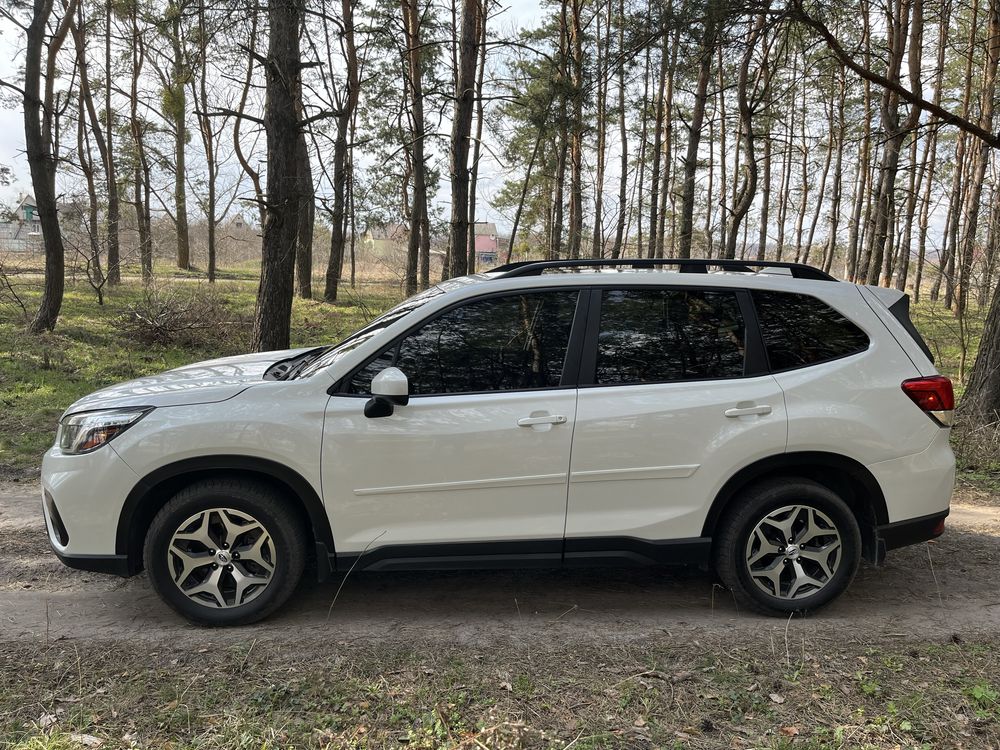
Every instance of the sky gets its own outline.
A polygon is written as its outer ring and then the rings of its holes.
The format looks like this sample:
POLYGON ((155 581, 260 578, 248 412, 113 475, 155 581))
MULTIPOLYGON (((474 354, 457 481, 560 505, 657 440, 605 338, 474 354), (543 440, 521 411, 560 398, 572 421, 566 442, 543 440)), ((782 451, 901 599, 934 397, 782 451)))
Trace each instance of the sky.
MULTIPOLYGON (((0 204, 14 204, 21 193, 31 193, 30 175, 24 151, 24 136, 22 112, 19 97, 10 90, 0 90, 0 164, 10 167, 13 173, 11 185, 6 187, 0 186, 0 204)), ((22 30, 7 19, 0 19, 0 80, 13 82, 20 87, 22 81, 24 40, 22 30)), ((539 0, 509 0, 505 3, 501 18, 504 25, 531 26, 541 17, 543 10, 539 0)))

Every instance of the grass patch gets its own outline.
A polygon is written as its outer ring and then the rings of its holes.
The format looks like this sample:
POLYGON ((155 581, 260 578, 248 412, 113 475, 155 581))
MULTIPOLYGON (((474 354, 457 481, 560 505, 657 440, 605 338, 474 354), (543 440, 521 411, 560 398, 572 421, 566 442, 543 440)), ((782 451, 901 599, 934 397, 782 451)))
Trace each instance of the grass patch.
POLYGON ((789 651, 768 641, 733 645, 716 636, 680 645, 672 638, 632 646, 507 644, 503 649, 470 646, 446 648, 363 646, 336 642, 333 634, 323 645, 200 646, 195 639, 183 648, 121 642, 0 645, 0 745, 15 749, 85 747, 83 737, 109 748, 470 748, 899 748, 995 746, 1000 739, 998 716, 998 653, 995 642, 872 646, 796 645, 789 651))
MULTIPOLYGON (((59 416, 74 401, 102 387, 198 361, 248 351, 250 339, 249 323, 231 335, 211 337, 185 345, 145 345, 128 339, 117 321, 129 306, 141 303, 143 291, 139 282, 127 282, 109 291, 105 305, 99 306, 87 284, 68 284, 58 326, 54 332, 36 336, 26 333, 23 320, 8 306, 0 317, 0 480, 36 477, 42 453, 50 446, 59 416)), ((334 305, 296 298, 293 306, 292 347, 337 342, 400 298, 392 287, 366 287, 360 295, 345 287, 341 302, 334 305)), ((256 295, 256 282, 223 281, 213 286, 235 318, 251 321, 256 295)), ((178 282, 178 287, 193 294, 205 292, 208 283, 178 282)), ((30 310, 38 303, 39 290, 28 288, 23 297, 30 310)))

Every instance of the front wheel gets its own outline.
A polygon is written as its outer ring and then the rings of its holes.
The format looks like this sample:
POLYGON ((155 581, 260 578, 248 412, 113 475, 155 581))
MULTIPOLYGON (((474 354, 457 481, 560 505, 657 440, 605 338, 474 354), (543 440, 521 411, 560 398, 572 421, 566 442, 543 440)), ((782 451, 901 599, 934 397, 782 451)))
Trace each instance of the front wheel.
POLYGON ((857 571, 861 553, 861 537, 857 521, 852 511, 837 494, 817 483, 802 478, 763 482, 735 499, 732 511, 723 518, 715 546, 716 569, 721 579, 741 604, 764 614, 783 615, 813 611, 833 600, 847 588, 857 571))
POLYGON ((244 480, 209 480, 193 484, 177 494, 156 515, 147 535, 144 553, 144 562, 154 589, 174 609, 193 622, 214 626, 249 624, 268 616, 289 598, 301 578, 305 560, 305 533, 300 519, 282 495, 269 487, 244 480))

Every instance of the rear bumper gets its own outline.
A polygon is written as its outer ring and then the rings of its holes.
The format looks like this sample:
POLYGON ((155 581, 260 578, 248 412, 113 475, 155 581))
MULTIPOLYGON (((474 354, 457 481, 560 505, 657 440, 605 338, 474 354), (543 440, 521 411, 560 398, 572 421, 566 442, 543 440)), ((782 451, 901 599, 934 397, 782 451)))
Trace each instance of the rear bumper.
POLYGON ((950 511, 945 511, 883 525, 878 527, 877 531, 880 549, 885 551, 920 543, 940 536, 944 530, 944 522, 950 511))

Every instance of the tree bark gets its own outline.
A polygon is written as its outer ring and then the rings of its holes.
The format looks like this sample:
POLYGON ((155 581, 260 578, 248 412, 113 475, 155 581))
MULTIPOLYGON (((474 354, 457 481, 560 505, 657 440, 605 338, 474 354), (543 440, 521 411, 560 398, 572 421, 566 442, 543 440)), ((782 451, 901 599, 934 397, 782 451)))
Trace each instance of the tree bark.
MULTIPOLYGON (((357 109, 360 91, 359 64, 356 45, 353 0, 341 0, 341 6, 346 83, 336 120, 336 134, 334 143, 333 178, 333 198, 331 212, 330 249, 325 279, 324 300, 331 303, 337 299, 342 271, 345 247, 345 210, 347 194, 350 184, 348 177, 351 166, 349 139, 357 109)), ((353 281, 353 264, 352 260, 352 285, 353 281)))
POLYGON ((169 92, 171 100, 170 104, 174 130, 174 188, 177 267, 185 270, 190 268, 190 241, 187 211, 186 178, 186 146, 188 135, 186 124, 186 87, 188 72, 186 65, 182 39, 181 17, 184 7, 178 3, 169 3, 168 8, 171 31, 170 41, 173 54, 171 79, 169 92))
POLYGON ((113 0, 108 0, 105 4, 105 77, 104 85, 105 107, 106 143, 109 157, 105 172, 106 186, 108 196, 107 219, 107 280, 110 285, 120 284, 120 199, 114 143, 114 111, 112 105, 112 78, 111 24, 113 13, 113 0))
POLYGON ((55 328, 63 298, 65 279, 65 253, 58 218, 55 188, 56 160, 52 147, 53 82, 56 56, 68 32, 77 1, 72 0, 46 49, 47 23, 52 10, 51 0, 34 0, 32 17, 25 39, 25 84, 23 94, 23 112, 26 152, 45 250, 45 276, 43 292, 39 307, 29 327, 30 332, 37 333, 55 328), (40 88, 42 52, 47 51, 45 97, 43 101, 40 88))
POLYGON ((483 97, 487 44, 486 26, 488 13, 488 0, 481 0, 483 6, 479 17, 478 44, 479 44, 475 99, 476 103, 476 132, 472 150, 472 159, 469 190, 469 199, 468 218, 470 229, 467 246, 467 273, 474 273, 478 270, 476 260, 476 237, 475 226, 477 219, 477 195, 485 103, 483 97))
POLYGON ((401 4, 407 49, 407 78, 411 101, 411 108, 412 176, 413 184, 405 284, 407 294, 411 295, 417 291, 419 265, 419 280, 423 286, 429 285, 428 258, 424 258, 429 237, 421 238, 422 231, 427 225, 427 204, 426 171, 424 152, 425 127, 424 118, 421 54, 419 0, 401 0, 401 4))
POLYGON ((480 12, 480 0, 463 0, 461 29, 459 38, 457 88, 453 112, 450 149, 451 211, 449 245, 450 277, 467 275, 469 269, 468 248, 470 227, 469 206, 469 157, 471 129, 476 100, 475 91, 478 50, 477 46, 480 12))
POLYGON ((687 150, 684 163, 681 214, 679 233, 678 256, 682 258, 690 258, 693 236, 693 221, 695 190, 695 181, 698 163, 698 153, 707 100, 707 91, 710 78, 717 29, 713 11, 709 10, 704 21, 704 27, 699 52, 699 63, 696 87, 689 131, 687 150))
POLYGON ((266 99, 264 117, 267 145, 267 173, 266 220, 263 230, 261 279, 257 297, 253 335, 254 350, 261 351, 289 348, 290 324, 293 296, 295 251, 298 232, 298 213, 303 193, 297 155, 300 124, 296 105, 301 95, 301 60, 299 35, 304 10, 301 0, 268 0, 269 40, 265 68, 266 99))

